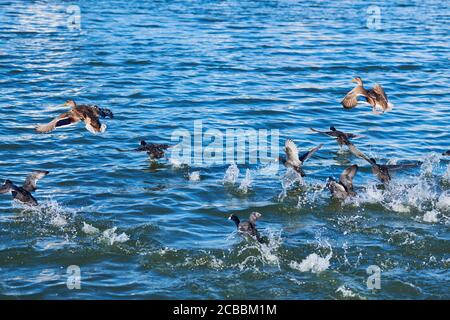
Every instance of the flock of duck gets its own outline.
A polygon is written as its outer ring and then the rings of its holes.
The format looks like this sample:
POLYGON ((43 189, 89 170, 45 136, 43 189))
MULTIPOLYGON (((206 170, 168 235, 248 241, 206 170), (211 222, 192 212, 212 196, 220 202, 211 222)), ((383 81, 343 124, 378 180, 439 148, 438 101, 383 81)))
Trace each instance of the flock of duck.
MULTIPOLYGON (((95 134, 105 132, 107 125, 100 123, 100 118, 108 118, 113 119, 114 115, 111 110, 93 105, 80 105, 71 99, 62 105, 71 109, 67 112, 63 113, 48 123, 37 126, 35 130, 39 133, 48 133, 58 128, 76 124, 80 122, 84 122, 86 129, 95 134)), ((332 125, 329 131, 321 131, 311 128, 312 131, 334 138, 340 147, 347 146, 352 154, 367 161, 371 167, 373 172, 384 185, 390 182, 392 171, 416 166, 420 163, 414 163, 395 165, 387 165, 378 164, 375 159, 368 157, 350 141, 361 136, 337 130, 332 125)), ((357 106, 360 96, 371 106, 374 113, 382 113, 392 110, 393 106, 389 101, 381 85, 376 84, 372 89, 365 89, 361 77, 356 77, 352 81, 358 85, 346 95, 341 102, 343 108, 353 108, 357 106)), ((37 188, 37 182, 48 174, 48 171, 34 171, 27 178, 22 186, 18 186, 10 180, 6 180, 0 188, 0 194, 11 192, 13 199, 32 206, 39 204, 32 194, 37 188)), ((329 176, 326 186, 334 197, 342 200, 356 195, 353 185, 353 179, 358 170, 358 165, 354 164, 345 169, 337 180, 329 176)), ((305 173, 302 165, 317 152, 324 144, 321 144, 300 155, 297 147, 293 140, 288 139, 285 143, 285 156, 279 157, 279 161, 285 166, 294 170, 303 177, 305 173)), ((262 215, 257 212, 251 212, 248 221, 242 221, 235 215, 230 215, 229 219, 235 222, 237 230, 261 242, 266 241, 260 236, 255 223, 262 215)), ((164 157, 166 152, 171 146, 167 144, 148 143, 142 140, 139 147, 133 150, 139 152, 146 152, 153 161, 164 157)), ((450 149, 442 154, 450 157, 450 149)))

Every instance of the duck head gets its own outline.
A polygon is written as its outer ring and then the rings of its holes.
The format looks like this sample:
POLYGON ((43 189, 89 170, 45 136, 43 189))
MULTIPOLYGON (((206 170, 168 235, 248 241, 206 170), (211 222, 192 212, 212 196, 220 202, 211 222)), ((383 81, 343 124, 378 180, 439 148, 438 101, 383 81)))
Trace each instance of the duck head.
POLYGON ((76 104, 74 100, 67 100, 64 104, 65 107, 75 108, 76 106, 76 104))
POLYGON ((358 84, 359 86, 363 86, 363 82, 361 78, 360 77, 356 77, 352 79, 352 82, 354 82, 358 84))
POLYGON ((335 127, 333 126, 331 126, 330 129, 332 131, 337 131, 335 127))

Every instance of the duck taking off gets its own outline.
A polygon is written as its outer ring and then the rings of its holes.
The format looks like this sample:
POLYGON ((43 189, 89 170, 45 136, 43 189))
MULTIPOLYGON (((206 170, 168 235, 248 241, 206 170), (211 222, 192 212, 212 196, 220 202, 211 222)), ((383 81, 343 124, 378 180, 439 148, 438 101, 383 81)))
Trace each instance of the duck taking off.
POLYGON ((313 128, 310 128, 311 131, 323 134, 335 138, 339 146, 341 147, 344 145, 346 145, 349 140, 349 139, 362 137, 360 136, 355 134, 343 132, 338 130, 333 126, 331 126, 329 131, 320 131, 313 128))
POLYGON ((140 142, 140 146, 134 151, 143 152, 147 152, 147 153, 152 160, 163 158, 165 155, 165 151, 172 146, 170 146, 166 144, 161 144, 147 143, 147 142, 143 140, 140 142))
POLYGON ((391 172, 397 170, 408 168, 415 167, 419 165, 419 163, 411 163, 395 165, 384 165, 378 164, 374 158, 369 158, 362 152, 358 149, 352 143, 348 143, 349 150, 356 156, 361 158, 367 161, 371 165, 373 174, 378 177, 378 179, 383 183, 388 183, 391 179, 391 172))
POLYGON ((241 222, 239 218, 235 215, 231 214, 228 219, 234 221, 239 232, 248 235, 257 240, 257 241, 262 243, 263 241, 256 227, 256 221, 262 216, 260 213, 256 212, 252 212, 249 217, 249 219, 250 220, 241 222))
POLYGON ((49 133, 57 128, 75 124, 81 121, 84 121, 86 129, 92 133, 96 134, 99 133, 103 133, 106 129, 106 125, 100 123, 99 118, 107 118, 113 119, 113 113, 108 109, 99 107, 95 105, 77 105, 74 100, 69 100, 62 106, 71 107, 69 111, 62 114, 47 124, 40 125, 36 127, 36 131, 40 133, 49 133))
POLYGON ((330 191, 333 197, 340 199, 344 199, 348 197, 352 197, 356 195, 353 189, 353 179, 356 174, 358 170, 358 166, 355 164, 344 170, 340 176, 339 181, 337 181, 332 177, 329 178, 326 186, 330 191))
POLYGON ((290 139, 285 142, 285 146, 284 150, 286 154, 286 157, 280 157, 279 159, 282 163, 284 165, 288 168, 293 168, 297 172, 304 178, 305 174, 302 168, 303 164, 307 160, 317 151, 324 145, 322 144, 313 148, 299 157, 299 152, 296 144, 290 139))
POLYGON ((23 186, 19 187, 15 185, 12 181, 6 180, 4 184, 0 188, 0 194, 11 192, 13 198, 23 203, 34 206, 38 205, 37 200, 33 197, 31 193, 35 191, 37 187, 37 181, 41 179, 49 173, 48 171, 33 171, 27 178, 23 186))
POLYGON ((341 102, 344 108, 353 108, 357 106, 358 102, 358 97, 363 96, 372 107, 375 114, 377 110, 381 110, 381 113, 392 110, 393 106, 388 100, 388 98, 383 89, 381 85, 375 84, 372 89, 366 89, 364 88, 362 79, 360 77, 356 77, 351 81, 357 83, 357 86, 348 93, 341 102))

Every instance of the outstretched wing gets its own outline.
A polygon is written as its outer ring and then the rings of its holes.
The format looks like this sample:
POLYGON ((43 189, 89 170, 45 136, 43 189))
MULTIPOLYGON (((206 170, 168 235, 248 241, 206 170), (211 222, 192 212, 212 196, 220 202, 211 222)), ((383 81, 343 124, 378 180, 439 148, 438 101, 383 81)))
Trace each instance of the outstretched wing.
POLYGON ((53 120, 49 123, 37 126, 36 131, 40 133, 47 133, 52 131, 59 127, 70 125, 79 122, 79 119, 75 117, 69 112, 68 112, 59 116, 53 120))
POLYGON ((307 152, 300 156, 300 161, 303 163, 307 160, 316 152, 323 146, 323 144, 319 144, 321 145, 315 147, 311 149, 307 152))
POLYGON ((331 135, 332 133, 332 131, 322 131, 312 128, 310 128, 311 131, 319 133, 326 135, 331 135))
POLYGON ((394 165, 385 165, 388 169, 388 170, 392 171, 399 170, 403 169, 412 168, 419 166, 421 164, 418 162, 414 162, 416 163, 409 163, 394 165))
POLYGON ((0 187, 0 194, 2 194, 7 193, 11 191, 11 186, 9 186, 5 184, 4 185, 0 187))
POLYGON ((359 157, 365 160, 371 164, 371 165, 375 165, 375 163, 368 157, 362 152, 354 145, 350 142, 347 141, 347 145, 351 153, 358 157, 359 157))
POLYGON ((388 101, 388 98, 382 86, 378 84, 375 84, 372 90, 375 92, 380 100, 387 105, 388 101))
POLYGON ((293 141, 289 139, 285 143, 285 147, 284 149, 286 154, 287 160, 293 163, 300 163, 300 161, 298 155, 298 149, 296 145, 293 141))
POLYGON ((341 175, 339 180, 341 184, 345 186, 347 189, 348 190, 352 190, 353 188, 353 179, 356 174, 358 170, 358 166, 355 164, 345 169, 341 175))
POLYGON ((344 108, 355 108, 358 102, 358 96, 366 96, 365 90, 362 88, 358 86, 353 89, 348 93, 347 94, 341 102, 344 108))
POLYGON ((37 182, 37 181, 41 179, 49 173, 48 171, 33 171, 27 178, 22 188, 29 192, 33 192, 36 190, 37 182))

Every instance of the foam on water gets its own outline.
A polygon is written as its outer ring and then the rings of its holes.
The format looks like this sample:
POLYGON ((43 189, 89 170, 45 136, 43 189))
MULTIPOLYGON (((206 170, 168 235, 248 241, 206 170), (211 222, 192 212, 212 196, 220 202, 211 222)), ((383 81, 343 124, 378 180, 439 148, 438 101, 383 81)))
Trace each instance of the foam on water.
POLYGON ((330 260, 332 256, 332 251, 327 256, 323 257, 315 253, 309 255, 299 263, 295 261, 291 261, 289 265, 292 269, 295 269, 304 272, 320 273, 328 269, 330 265, 330 260))
POLYGON ((105 242, 110 245, 112 245, 115 243, 122 243, 127 241, 130 239, 128 235, 124 233, 118 234, 116 233, 117 227, 113 227, 113 228, 103 231, 102 235, 99 239, 100 241, 105 242))
POLYGON ((190 173, 189 174, 189 181, 194 181, 192 182, 200 181, 200 171, 195 171, 190 173))
POLYGON ((92 235, 95 234, 99 233, 100 231, 99 229, 85 222, 83 222, 83 224, 82 231, 86 234, 92 235))

